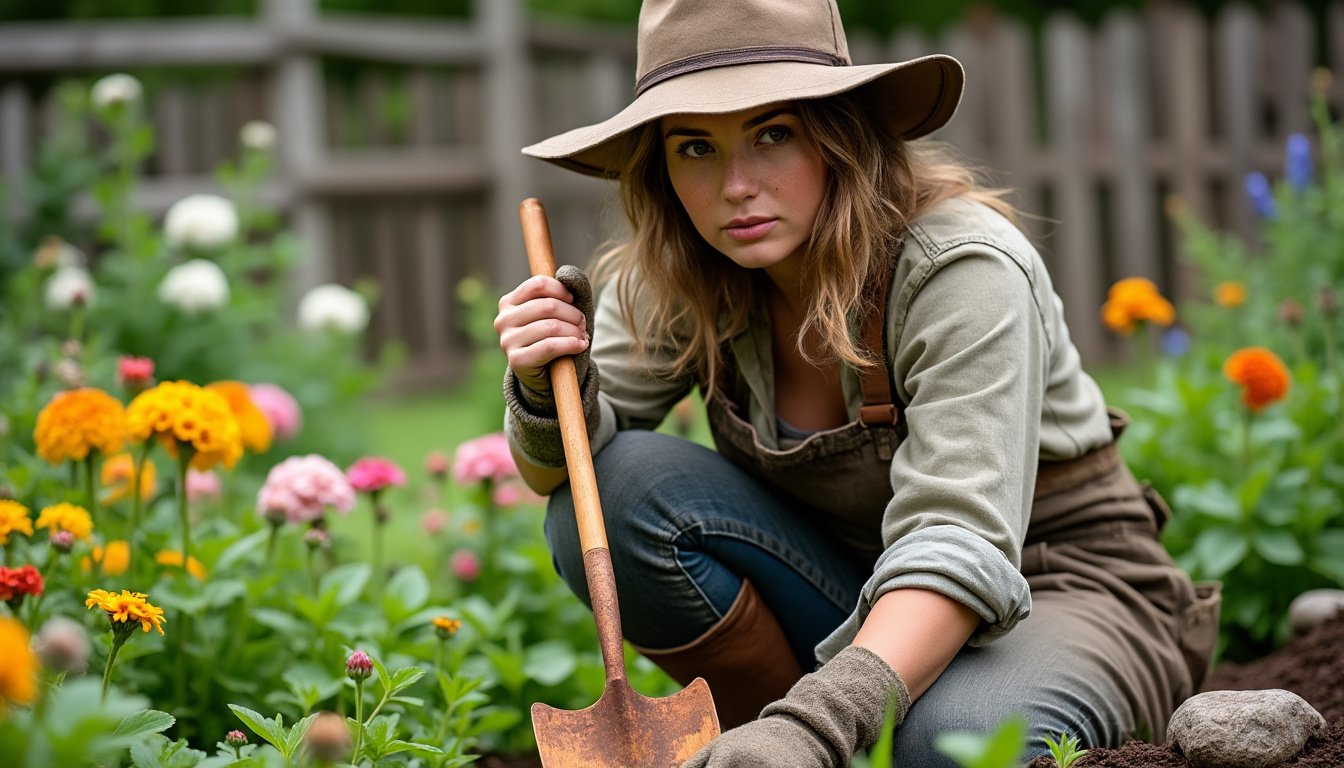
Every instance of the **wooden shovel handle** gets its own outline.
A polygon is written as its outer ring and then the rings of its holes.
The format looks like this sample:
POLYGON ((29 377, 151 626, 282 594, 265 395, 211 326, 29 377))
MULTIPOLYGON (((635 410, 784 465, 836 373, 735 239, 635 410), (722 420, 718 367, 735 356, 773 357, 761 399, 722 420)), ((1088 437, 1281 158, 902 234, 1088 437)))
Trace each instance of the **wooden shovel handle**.
MULTIPOLYGON (((587 432, 579 381, 572 356, 562 356, 549 363, 549 375, 556 406, 585 566, 585 571, 608 681, 625 678, 621 630, 616 588, 587 432)), ((548 222, 544 208, 539 200, 529 197, 520 204, 519 212, 525 246, 532 275, 554 276, 556 268, 548 222)))

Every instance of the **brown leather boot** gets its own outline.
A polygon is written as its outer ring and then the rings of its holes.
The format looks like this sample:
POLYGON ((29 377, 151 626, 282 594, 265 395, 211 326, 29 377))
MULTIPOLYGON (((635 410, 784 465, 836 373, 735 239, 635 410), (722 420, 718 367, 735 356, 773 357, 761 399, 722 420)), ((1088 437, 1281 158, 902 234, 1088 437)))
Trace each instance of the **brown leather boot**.
POLYGON ((776 618, 748 580, 744 580, 740 592, 727 614, 701 636, 682 646, 666 649, 635 648, 681 684, 686 686, 697 677, 703 677, 711 689, 721 729, 725 730, 755 719, 766 705, 783 697, 803 673, 776 618))

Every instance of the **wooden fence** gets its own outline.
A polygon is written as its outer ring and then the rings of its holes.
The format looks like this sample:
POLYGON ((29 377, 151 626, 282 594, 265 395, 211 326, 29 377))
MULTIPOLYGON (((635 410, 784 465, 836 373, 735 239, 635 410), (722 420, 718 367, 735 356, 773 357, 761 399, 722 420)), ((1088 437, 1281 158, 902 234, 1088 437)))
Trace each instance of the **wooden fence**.
MULTIPOLYGON (((581 263, 617 226, 609 186, 522 157, 518 147, 565 129, 604 118, 629 101, 634 68, 633 30, 625 27, 563 26, 526 18, 520 0, 477 0, 470 20, 409 20, 318 14, 315 0, 262 0, 257 19, 0 24, 0 177, 11 189, 22 182, 54 112, 39 83, 64 75, 92 76, 112 71, 226 72, 226 76, 169 78, 149 96, 159 147, 147 164, 141 204, 157 214, 186 193, 214 188, 210 169, 235 152, 238 128, 250 118, 276 124, 281 164, 262 197, 283 208, 308 249, 296 288, 369 276, 381 281, 384 299, 374 312, 374 340, 401 339, 410 350, 403 387, 442 385, 462 372, 468 341, 458 319, 455 284, 467 274, 484 274, 500 288, 525 275, 515 206, 534 194, 548 203, 560 259, 581 263)), ((1016 202, 1044 218, 1029 223, 1050 264, 1077 343, 1089 361, 1112 359, 1116 352, 1096 313, 1109 283, 1127 274, 1153 277, 1178 296, 1198 288, 1177 259, 1178 239, 1162 209, 1171 194, 1207 220, 1253 236, 1255 223, 1241 188, 1247 171, 1279 172, 1285 137, 1308 129, 1312 71, 1318 65, 1344 71, 1344 5, 1317 19, 1295 3, 1276 3, 1267 15, 1236 5, 1209 20, 1181 3, 1156 1, 1141 14, 1116 13, 1095 29, 1061 13, 1036 33, 984 11, 935 40, 905 30, 886 42, 851 33, 851 51, 858 64, 946 51, 961 58, 969 77, 959 115, 940 133, 1022 193, 1016 202)), ((1336 82, 1328 94, 1337 107, 1344 89, 1336 82)))

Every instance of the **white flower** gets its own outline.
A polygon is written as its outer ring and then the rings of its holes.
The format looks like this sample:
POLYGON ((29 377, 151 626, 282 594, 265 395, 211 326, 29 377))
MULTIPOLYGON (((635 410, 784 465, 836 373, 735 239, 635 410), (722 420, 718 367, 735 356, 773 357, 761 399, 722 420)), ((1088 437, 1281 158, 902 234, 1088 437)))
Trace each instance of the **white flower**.
POLYGON ((105 76, 94 83, 91 89, 91 100, 96 108, 105 109, 116 105, 136 102, 141 99, 143 91, 140 81, 128 74, 118 73, 105 76))
POLYGON ((164 277, 158 288, 158 296, 163 302, 175 306, 188 315, 217 308, 227 304, 230 294, 228 281, 222 270, 213 262, 201 259, 194 259, 173 267, 164 277))
POLYGON ((244 124, 240 131, 240 140, 243 145, 248 148, 261 151, 269 151, 274 145, 276 138, 276 129, 270 123, 259 120, 253 120, 244 124))
POLYGON ((364 298, 354 291, 338 284, 326 284, 314 288, 304 295, 298 306, 298 324, 306 330, 319 330, 329 328, 348 333, 358 333, 367 326, 369 319, 369 308, 364 298))
POLYGON ((41 247, 36 251, 33 262, 40 269, 48 269, 60 267, 75 267, 84 268, 88 260, 81 250, 55 235, 46 237, 41 247))
POLYGON ((58 268, 47 281, 45 288, 45 303, 50 309, 65 310, 77 303, 87 306, 93 303, 95 296, 95 290, 92 276, 83 268, 76 266, 64 266, 58 268))
POLYGON ((206 194, 194 194, 179 200, 168 209, 164 221, 164 232, 170 244, 201 248, 214 248, 231 242, 237 234, 239 226, 238 216, 232 202, 218 195, 206 194))

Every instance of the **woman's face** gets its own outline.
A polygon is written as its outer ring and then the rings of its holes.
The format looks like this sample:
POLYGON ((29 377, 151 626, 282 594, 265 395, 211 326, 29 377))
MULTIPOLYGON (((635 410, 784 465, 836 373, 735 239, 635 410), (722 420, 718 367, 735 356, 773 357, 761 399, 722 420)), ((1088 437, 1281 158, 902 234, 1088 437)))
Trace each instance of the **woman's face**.
POLYGON ((778 104, 722 115, 675 115, 662 118, 659 125, 669 177, 673 187, 697 231, 711 246, 744 268, 794 267, 810 238, 825 193, 826 170, 822 155, 805 131, 797 113, 789 104, 778 104))

